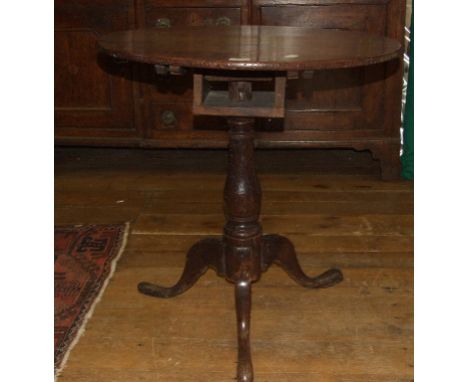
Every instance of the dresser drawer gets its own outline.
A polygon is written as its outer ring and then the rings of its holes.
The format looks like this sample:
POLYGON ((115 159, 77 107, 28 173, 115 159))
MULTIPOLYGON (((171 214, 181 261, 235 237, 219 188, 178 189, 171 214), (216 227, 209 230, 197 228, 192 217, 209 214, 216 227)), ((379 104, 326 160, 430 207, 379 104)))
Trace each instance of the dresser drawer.
POLYGON ((365 4, 347 3, 326 2, 308 1, 299 1, 295 5, 293 0, 287 5, 283 5, 271 4, 267 1, 257 1, 255 7, 255 17, 258 24, 271 25, 310 26, 319 29, 339 29, 344 30, 367 31, 384 35, 386 30, 387 5, 388 1, 370 1, 365 4))
POLYGON ((194 6, 191 2, 187 1, 187 6, 180 7, 164 6, 158 1, 146 1, 144 9, 144 27, 151 27, 168 28, 176 26, 192 26, 215 25, 222 26, 237 25, 241 24, 241 7, 234 5, 230 6, 228 1, 226 6, 210 7, 209 5, 203 6, 194 6))

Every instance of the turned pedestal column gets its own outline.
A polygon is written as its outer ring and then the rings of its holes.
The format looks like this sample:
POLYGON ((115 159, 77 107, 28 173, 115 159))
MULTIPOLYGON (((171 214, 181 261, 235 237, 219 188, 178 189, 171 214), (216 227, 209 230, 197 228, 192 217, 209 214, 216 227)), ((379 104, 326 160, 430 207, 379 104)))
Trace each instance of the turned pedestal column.
POLYGON ((259 220, 261 201, 261 188, 255 171, 254 150, 254 118, 228 118, 229 130, 229 156, 226 182, 224 192, 224 210, 226 219, 223 238, 206 238, 192 246, 188 253, 185 268, 180 279, 173 287, 167 288, 145 282, 139 284, 138 289, 141 293, 156 297, 173 297, 189 289, 210 266, 221 276, 234 283, 238 334, 238 367, 237 378, 238 382, 253 382, 253 371, 250 347, 251 286, 273 262, 285 270, 291 278, 304 287, 313 288, 324 288, 334 285, 342 280, 342 273, 336 269, 331 269, 314 278, 306 276, 299 266, 293 244, 286 238, 279 235, 262 235, 262 228, 259 220))

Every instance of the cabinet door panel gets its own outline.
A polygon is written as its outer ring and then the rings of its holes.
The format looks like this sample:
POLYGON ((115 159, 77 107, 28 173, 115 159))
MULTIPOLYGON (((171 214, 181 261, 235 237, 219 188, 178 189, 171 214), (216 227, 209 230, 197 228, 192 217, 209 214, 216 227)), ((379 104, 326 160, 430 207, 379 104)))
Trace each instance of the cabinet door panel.
MULTIPOLYGON (((386 64, 370 66, 372 67, 306 72, 300 79, 288 81, 287 102, 287 110, 284 129, 297 130, 370 130, 381 129, 383 125, 383 95, 386 73, 386 64)), ((308 26, 319 29, 334 29, 364 31, 381 35, 386 35, 387 1, 376 1, 372 4, 338 4, 334 2, 300 1, 296 4, 291 0, 288 5, 278 5, 277 2, 260 0, 254 2, 256 19, 259 24, 272 25, 308 26)))
POLYGON ((76 1, 56 0, 55 5, 55 115, 56 137, 71 136, 96 137, 105 135, 113 137, 135 137, 137 133, 134 123, 133 100, 133 68, 130 63, 118 62, 100 52, 96 42, 99 35, 115 30, 126 29, 133 26, 133 2, 128 0, 112 1, 108 0, 88 1, 84 0, 76 1))
POLYGON ((108 111, 112 110, 111 103, 111 87, 107 73, 100 68, 96 59, 97 53, 95 48, 96 40, 96 34, 91 30, 85 29, 83 30, 65 30, 55 32, 55 102, 56 110, 78 110, 83 110, 108 111))

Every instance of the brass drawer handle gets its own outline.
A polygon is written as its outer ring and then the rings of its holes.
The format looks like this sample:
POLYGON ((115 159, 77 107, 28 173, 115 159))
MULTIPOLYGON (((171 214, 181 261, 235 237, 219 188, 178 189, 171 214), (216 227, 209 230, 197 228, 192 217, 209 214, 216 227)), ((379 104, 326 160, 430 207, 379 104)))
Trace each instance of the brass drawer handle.
POLYGON ((168 18, 160 18, 156 20, 155 26, 159 28, 170 28, 172 23, 171 24, 171 20, 168 18))
POLYGON ((224 16, 217 18, 215 24, 219 26, 227 26, 231 25, 231 19, 228 17, 224 16))
POLYGON ((170 110, 164 110, 161 115, 161 119, 162 123, 166 126, 174 125, 177 121, 177 119, 174 112, 170 110))

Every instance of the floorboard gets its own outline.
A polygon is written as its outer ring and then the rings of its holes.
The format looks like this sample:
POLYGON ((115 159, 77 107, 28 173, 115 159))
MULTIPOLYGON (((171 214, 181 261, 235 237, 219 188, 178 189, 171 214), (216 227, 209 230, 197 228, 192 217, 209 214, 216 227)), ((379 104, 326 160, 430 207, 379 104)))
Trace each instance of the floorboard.
MULTIPOLYGON (((263 188, 263 223, 265 232, 286 233, 295 244, 300 262, 308 273, 313 274, 332 266, 342 268, 345 278, 342 284, 327 290, 309 290, 298 287, 278 267, 272 267, 253 288, 252 333, 252 351, 257 382, 409 382, 413 380, 413 185, 407 181, 380 182, 378 163, 373 161, 369 153, 346 150, 264 150, 257 153, 257 167, 263 188)), ((71 354, 59 382, 165 382, 232 381, 235 376, 237 351, 233 287, 210 271, 188 292, 174 299, 158 300, 137 294, 137 282, 144 280, 168 284, 174 283, 180 275, 187 249, 202 236, 220 234, 222 229, 222 197, 226 152, 222 150, 147 150, 68 148, 57 148, 55 158, 55 225, 131 222, 131 230, 126 250, 118 264, 115 274, 87 326, 85 333, 71 354)))

